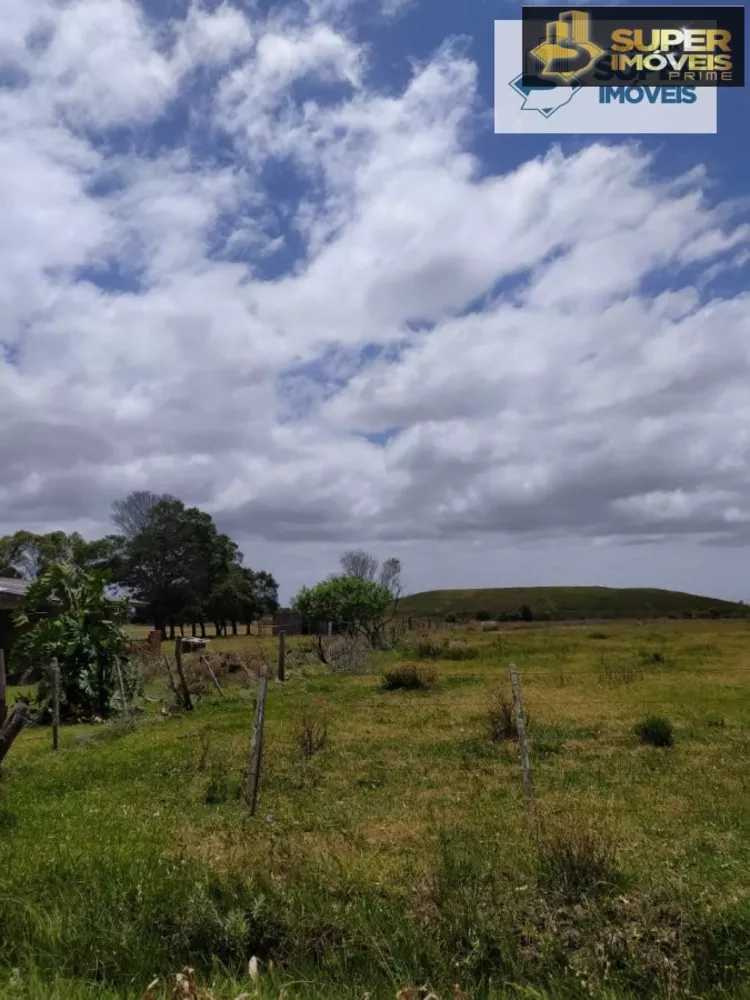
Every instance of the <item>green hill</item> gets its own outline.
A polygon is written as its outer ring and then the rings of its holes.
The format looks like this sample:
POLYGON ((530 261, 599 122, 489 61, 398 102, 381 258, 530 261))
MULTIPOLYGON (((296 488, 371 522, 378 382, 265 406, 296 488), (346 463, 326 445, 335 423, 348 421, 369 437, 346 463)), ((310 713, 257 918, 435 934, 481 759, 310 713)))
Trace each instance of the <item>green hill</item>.
POLYGON ((441 618, 451 613, 460 618, 473 618, 477 616, 513 616, 524 605, 529 606, 536 620, 605 619, 609 618, 706 617, 750 617, 750 607, 743 604, 675 591, 645 588, 570 587, 531 587, 464 590, 436 590, 409 595, 400 602, 400 614, 428 618, 441 618))

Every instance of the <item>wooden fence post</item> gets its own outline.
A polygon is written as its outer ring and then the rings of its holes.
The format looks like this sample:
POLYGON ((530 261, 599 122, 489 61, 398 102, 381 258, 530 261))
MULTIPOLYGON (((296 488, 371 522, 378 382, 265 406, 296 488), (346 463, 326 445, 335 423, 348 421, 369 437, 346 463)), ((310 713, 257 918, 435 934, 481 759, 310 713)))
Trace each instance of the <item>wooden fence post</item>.
POLYGON ((4 652, 0 646, 0 726, 3 725, 7 717, 6 682, 6 676, 4 652))
POLYGON ((531 768, 529 744, 521 695, 520 682, 515 664, 510 664, 509 671, 514 700, 519 746, 521 754, 523 781, 523 787, 526 804, 529 827, 532 836, 536 835, 537 829, 536 809, 531 768))
POLYGON ((278 679, 281 683, 285 681, 285 631, 281 630, 278 635, 279 642, 278 655, 278 679))
POLYGON ((115 657, 115 664, 122 705, 122 712, 125 713, 130 711, 130 705, 126 695, 123 677, 119 658, 115 657))
POLYGON ((52 747, 53 751, 57 751, 59 744, 60 702, 60 670, 56 659, 53 659, 50 669, 50 675, 52 686, 52 747))
POLYGON ((176 667, 180 682, 181 692, 181 699, 183 707, 189 711, 193 709, 192 700, 183 669, 182 658, 182 639, 179 635, 175 640, 175 653, 176 667))
POLYGON ((263 737, 264 715, 269 673, 268 668, 264 668, 259 679, 257 701, 249 764, 246 776, 246 799, 250 814, 254 816, 256 808, 261 768, 263 737))
MULTIPOLYGON (((212 681, 222 697, 224 692, 214 672, 211 667, 209 662, 207 658, 201 655, 201 661, 206 668, 210 676, 212 681)), ((243 666, 240 660, 240 666, 243 666)))

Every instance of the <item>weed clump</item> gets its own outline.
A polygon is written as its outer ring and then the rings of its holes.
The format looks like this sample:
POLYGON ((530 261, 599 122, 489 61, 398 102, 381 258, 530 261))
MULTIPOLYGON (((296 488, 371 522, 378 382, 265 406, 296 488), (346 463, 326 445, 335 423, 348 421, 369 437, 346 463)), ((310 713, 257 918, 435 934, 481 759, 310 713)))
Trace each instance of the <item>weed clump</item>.
POLYGON ((674 741, 672 723, 665 717, 652 715, 647 717, 635 726, 635 732, 642 743, 658 747, 672 746, 674 741))
POLYGON ((410 690, 431 690, 437 687, 438 677, 436 668, 426 668, 413 663, 403 663, 384 670, 382 684, 384 690, 395 690, 399 689, 410 690))
POLYGON ((479 651, 476 647, 470 646, 465 642, 460 640, 448 640, 438 641, 426 634, 420 636, 414 644, 409 647, 409 651, 419 659, 440 659, 458 661, 478 658, 479 651))
POLYGON ((308 761, 317 753, 325 749, 328 739, 328 732, 327 709, 324 702, 319 702, 313 705, 304 708, 299 722, 297 740, 300 753, 303 760, 308 761))
POLYGON ((488 726, 490 739, 495 742, 518 740, 518 730, 514 707, 511 701, 503 693, 498 693, 491 704, 488 716, 488 726))
POLYGON ((559 896, 570 902, 577 901, 583 897, 603 893, 617 886, 622 879, 617 860, 616 846, 609 836, 585 824, 571 823, 541 837, 538 849, 537 872, 540 888, 559 896))

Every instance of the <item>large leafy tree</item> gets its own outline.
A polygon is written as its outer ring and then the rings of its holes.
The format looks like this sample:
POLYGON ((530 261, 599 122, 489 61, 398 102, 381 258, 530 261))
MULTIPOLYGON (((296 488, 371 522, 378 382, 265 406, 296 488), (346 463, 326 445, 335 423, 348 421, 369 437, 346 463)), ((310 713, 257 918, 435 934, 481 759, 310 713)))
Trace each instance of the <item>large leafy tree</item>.
POLYGON ((330 621, 337 631, 363 634, 375 647, 381 644, 385 627, 390 619, 394 603, 393 594, 384 584, 354 576, 333 576, 311 588, 303 588, 295 597, 292 606, 307 623, 330 621))
POLYGON ((61 530, 42 534, 22 530, 0 538, 0 576, 19 577, 33 581, 41 576, 55 563, 64 563, 85 570, 113 568, 118 546, 116 539, 112 536, 93 541, 87 541, 78 533, 67 534, 61 530))
MULTIPOLYGON (((15 615, 15 621, 22 633, 13 650, 13 662, 19 669, 40 672, 56 657, 60 669, 61 683, 61 710, 70 717, 103 716, 109 712, 113 695, 119 690, 118 667, 124 679, 130 677, 125 654, 129 637, 120 625, 127 618, 127 602, 112 600, 107 593, 108 576, 94 571, 88 572, 69 564, 54 563, 30 585, 21 608, 15 615)), ((48 678, 41 672, 38 694, 40 702, 45 703, 48 693, 48 678)))
POLYGON ((123 566, 121 580, 136 597, 147 603, 156 628, 161 630, 185 621, 202 622, 207 618, 213 618, 218 622, 230 616, 219 608, 220 598, 233 605, 239 589, 242 554, 230 537, 218 531, 210 514, 171 498, 162 498, 152 504, 141 530, 123 541, 123 566))

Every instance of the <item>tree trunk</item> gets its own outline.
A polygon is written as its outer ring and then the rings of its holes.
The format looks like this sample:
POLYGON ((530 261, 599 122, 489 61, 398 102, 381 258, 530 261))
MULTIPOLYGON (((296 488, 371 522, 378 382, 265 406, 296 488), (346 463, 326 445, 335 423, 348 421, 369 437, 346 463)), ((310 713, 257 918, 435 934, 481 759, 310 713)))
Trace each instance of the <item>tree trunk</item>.
POLYGON ((174 641, 175 637, 175 627, 173 622, 169 622, 169 639, 174 641))
POLYGON ((235 637, 238 633, 238 625, 236 620, 232 620, 231 625, 232 629, 232 633, 235 637))
POLYGON ((251 627, 249 622, 245 624, 246 633, 245 631, 246 636, 251 634, 251 627))
POLYGON ((200 633, 201 633, 200 637, 204 639, 206 638, 206 632, 205 621, 201 620, 199 624, 200 628, 200 633))
POLYGON ((196 638, 196 631, 197 631, 195 622, 191 622, 191 633, 193 638, 196 638))
POLYGON ((184 623, 181 622, 179 626, 180 634, 181 637, 184 637, 184 623))

